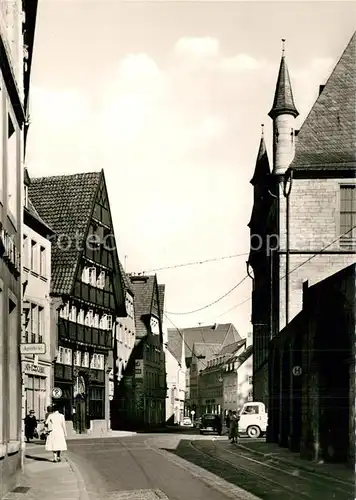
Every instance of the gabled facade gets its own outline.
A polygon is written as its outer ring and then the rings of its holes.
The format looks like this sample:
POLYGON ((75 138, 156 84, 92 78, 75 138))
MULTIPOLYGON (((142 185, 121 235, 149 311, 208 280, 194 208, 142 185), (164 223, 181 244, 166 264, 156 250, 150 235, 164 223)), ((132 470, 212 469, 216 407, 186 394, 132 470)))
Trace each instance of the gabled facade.
POLYGON ((17 473, 20 463, 21 419, 21 366, 19 352, 19 345, 21 341, 22 291, 21 280, 21 261, 23 210, 24 152, 24 131, 28 126, 26 111, 26 103, 28 99, 30 66, 28 56, 32 54, 36 18, 37 0, 26 1, 16 0, 11 2, 0 0, 0 175, 0 360, 0 498, 15 485, 17 473))
POLYGON ((52 308, 57 327, 57 350, 55 359, 54 386, 60 390, 57 402, 62 405, 69 429, 73 428, 78 433, 106 431, 110 426, 109 375, 113 368, 113 356, 114 326, 119 318, 126 315, 124 288, 117 251, 104 173, 100 172, 33 179, 28 192, 42 219, 56 231, 56 238, 52 246, 52 308))
POLYGON ((113 400, 115 429, 142 429, 148 427, 158 427, 165 424, 166 384, 166 377, 164 343, 162 326, 165 286, 158 284, 156 276, 129 275, 130 287, 134 295, 135 339, 135 344, 119 386, 113 400))
MULTIPOLYGON (((213 413, 221 415, 226 415, 229 409, 234 410, 238 409, 240 400, 238 389, 238 381, 237 370, 240 363, 238 363, 239 356, 246 351, 246 338, 241 340, 219 348, 216 354, 205 362, 204 368, 199 371, 199 415, 206 413, 213 413)), ((252 374, 252 366, 251 368, 251 376, 252 374)))
POLYGON ((22 268, 23 300, 23 321, 22 344, 37 344, 38 354, 23 354, 22 363, 23 382, 25 387, 25 414, 34 409, 37 420, 44 420, 47 406, 51 403, 53 386, 52 369, 52 363, 55 346, 55 335, 51 334, 50 288, 51 280, 51 240, 54 234, 51 228, 42 220, 28 196, 28 188, 30 180, 26 169, 25 174, 24 221, 23 238, 22 268))

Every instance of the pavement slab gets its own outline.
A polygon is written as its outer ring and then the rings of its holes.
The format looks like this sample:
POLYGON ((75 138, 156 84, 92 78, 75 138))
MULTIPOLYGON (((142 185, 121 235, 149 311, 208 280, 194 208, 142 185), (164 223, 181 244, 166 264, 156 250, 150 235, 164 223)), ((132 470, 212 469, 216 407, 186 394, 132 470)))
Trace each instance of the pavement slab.
POLYGON ((36 444, 31 444, 26 446, 26 454, 24 471, 19 478, 19 483, 16 488, 5 496, 2 500, 86 500, 81 489, 77 473, 64 455, 61 462, 57 463, 51 462, 52 454, 44 451, 43 446, 36 444))

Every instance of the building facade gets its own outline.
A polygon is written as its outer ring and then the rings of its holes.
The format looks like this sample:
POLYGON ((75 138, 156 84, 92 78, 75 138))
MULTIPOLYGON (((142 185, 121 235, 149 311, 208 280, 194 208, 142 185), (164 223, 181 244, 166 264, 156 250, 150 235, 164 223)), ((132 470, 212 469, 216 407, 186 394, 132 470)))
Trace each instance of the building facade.
POLYGON ((116 420, 115 429, 141 429, 159 427, 165 425, 165 411, 167 387, 166 382, 166 369, 162 321, 164 302, 165 286, 158 284, 156 276, 128 275, 130 282, 130 288, 134 294, 135 340, 135 344, 120 383, 117 387, 113 402, 115 410, 119 416, 116 420))
POLYGON ((207 365, 207 361, 215 357, 223 346, 231 344, 242 339, 232 323, 223 324, 203 325, 195 327, 176 329, 168 329, 167 335, 168 339, 168 346, 170 350, 178 358, 182 349, 183 338, 184 338, 186 362, 186 377, 185 416, 192 416, 191 411, 195 412, 193 416, 199 416, 197 412, 197 407, 199 407, 199 374, 207 365))
POLYGON ((180 358, 176 359, 173 353, 166 347, 165 352, 167 383, 166 410, 166 422, 169 424, 181 424, 183 420, 185 404, 186 384, 185 346, 184 341, 182 343, 182 352, 180 358))
POLYGON ((317 99, 300 130, 296 130, 296 120, 298 113, 294 102, 291 82, 284 52, 282 56, 273 105, 269 115, 273 122, 273 171, 268 175, 266 152, 264 175, 260 188, 265 191, 264 202, 255 196, 254 211, 261 214, 265 201, 270 206, 266 224, 262 220, 261 239, 265 242, 258 255, 251 248, 250 263, 253 270, 254 288, 252 299, 252 310, 256 312, 254 327, 254 399, 265 401, 270 383, 268 365, 269 340, 276 336, 302 310, 302 288, 305 281, 312 285, 355 262, 355 162, 356 126, 355 107, 356 69, 354 56, 356 39, 354 35, 326 83, 320 86, 317 99), (264 321, 269 315, 269 325, 264 321))
POLYGON ((55 335, 51 333, 50 308, 51 256, 51 239, 54 235, 53 231, 44 222, 40 217, 28 196, 28 188, 30 180, 26 169, 25 176, 24 221, 23 236, 22 270, 23 298, 23 334, 22 338, 23 348, 29 347, 34 348, 34 343, 38 348, 37 354, 28 354, 25 349, 22 358, 22 368, 25 390, 25 414, 34 409, 37 420, 44 420, 46 409, 52 400, 53 379, 52 375, 55 346, 55 335))
POLYGON ((26 105, 28 100, 30 71, 36 18, 37 1, 25 2, 18 0, 11 2, 1 0, 0 5, 0 134, 1 147, 0 168, 0 394, 0 497, 15 485, 20 463, 21 420, 22 416, 21 403, 21 388, 22 380, 19 347, 21 340, 22 293, 21 278, 21 259, 23 208, 24 154, 24 131, 27 126, 26 115, 26 105))
POLYGON ((56 323, 57 349, 54 370, 54 385, 56 389, 56 400, 62 406, 69 432, 94 434, 104 432, 110 428, 109 375, 114 366, 113 351, 113 327, 119 318, 126 315, 123 281, 121 274, 104 174, 100 172, 32 179, 29 189, 29 194, 41 217, 56 233, 56 238, 52 245, 52 272, 51 303, 53 319, 56 323))
POLYGON ((135 300, 133 291, 131 287, 130 281, 124 270, 120 267, 123 278, 125 297, 125 302, 126 316, 118 318, 114 326, 114 367, 110 375, 111 425, 111 429, 120 429, 123 423, 128 419, 128 415, 133 411, 134 407, 133 402, 125 397, 125 386, 130 379, 125 378, 126 370, 136 342, 135 313, 135 300))

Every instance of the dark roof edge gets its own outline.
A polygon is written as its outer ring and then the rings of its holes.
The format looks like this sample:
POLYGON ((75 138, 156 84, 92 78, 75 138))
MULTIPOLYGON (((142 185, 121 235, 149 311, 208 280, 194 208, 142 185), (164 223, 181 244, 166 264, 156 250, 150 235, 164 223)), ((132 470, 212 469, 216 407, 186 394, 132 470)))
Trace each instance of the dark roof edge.
POLYGON ((54 230, 52 229, 43 221, 30 212, 28 208, 24 207, 23 217, 24 219, 24 224, 43 236, 46 237, 54 236, 56 234, 54 230))
POLYGON ((286 173, 287 176, 293 171, 293 178, 298 179, 305 179, 312 178, 310 179, 335 178, 345 178, 356 177, 356 164, 344 163, 332 163, 325 165, 326 164, 304 165, 295 165, 291 164, 286 173))

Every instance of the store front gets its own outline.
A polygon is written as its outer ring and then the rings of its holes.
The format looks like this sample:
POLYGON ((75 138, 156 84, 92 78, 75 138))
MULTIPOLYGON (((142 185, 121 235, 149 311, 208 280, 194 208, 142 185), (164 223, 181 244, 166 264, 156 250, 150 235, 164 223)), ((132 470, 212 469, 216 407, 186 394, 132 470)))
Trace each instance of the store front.
POLYGON ((26 361, 24 365, 25 385, 26 401, 25 410, 27 415, 30 410, 34 410, 37 420, 44 420, 48 405, 51 403, 50 388, 50 366, 41 364, 34 364, 33 362, 26 361))

